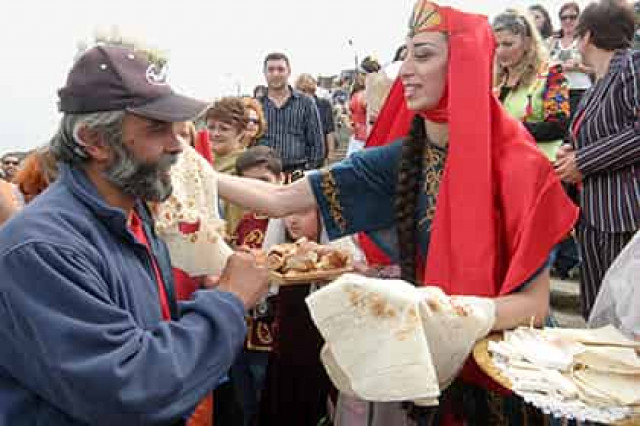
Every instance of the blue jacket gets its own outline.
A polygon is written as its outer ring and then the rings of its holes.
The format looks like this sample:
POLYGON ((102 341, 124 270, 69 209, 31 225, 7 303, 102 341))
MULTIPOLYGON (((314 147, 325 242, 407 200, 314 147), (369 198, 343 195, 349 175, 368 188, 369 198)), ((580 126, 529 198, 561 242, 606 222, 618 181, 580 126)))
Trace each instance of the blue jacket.
MULTIPOLYGON (((154 277, 146 248, 137 242, 127 228, 124 211, 107 206, 83 171, 63 166, 59 180, 0 229, 0 425, 114 425, 179 424, 226 373, 242 345, 245 335, 244 306, 233 294, 212 290, 197 291, 191 300, 173 305, 174 321, 163 321, 154 277)), ((171 283, 166 247, 156 239, 147 222, 147 231, 166 282, 171 283)))

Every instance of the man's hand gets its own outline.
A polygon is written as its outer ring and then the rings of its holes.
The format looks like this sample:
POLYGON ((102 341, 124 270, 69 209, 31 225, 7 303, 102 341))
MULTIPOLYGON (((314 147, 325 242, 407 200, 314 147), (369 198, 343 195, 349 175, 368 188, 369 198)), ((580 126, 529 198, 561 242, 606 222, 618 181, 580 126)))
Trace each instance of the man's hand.
POLYGON ((245 251, 241 251, 231 255, 221 276, 218 284, 217 289, 232 293, 239 297, 247 309, 252 307, 267 293, 268 287, 268 272, 266 267, 258 265, 255 257, 252 253, 245 251))
POLYGON ((572 148, 567 148, 567 145, 563 145, 558 152, 556 161, 554 166, 558 177, 564 182, 575 184, 583 180, 582 173, 577 169, 576 154, 572 148))

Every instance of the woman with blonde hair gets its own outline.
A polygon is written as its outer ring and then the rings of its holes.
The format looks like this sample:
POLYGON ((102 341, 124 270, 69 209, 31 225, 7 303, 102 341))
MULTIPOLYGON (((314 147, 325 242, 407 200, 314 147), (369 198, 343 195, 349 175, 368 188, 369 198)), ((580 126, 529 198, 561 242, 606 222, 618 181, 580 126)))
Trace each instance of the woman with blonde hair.
POLYGON ((569 88, 560 65, 549 66, 547 55, 540 35, 529 16, 513 10, 509 10, 494 18, 493 29, 497 44, 494 85, 500 100, 510 115, 522 122, 550 161, 555 161, 558 148, 562 143, 570 113, 569 102, 569 88))

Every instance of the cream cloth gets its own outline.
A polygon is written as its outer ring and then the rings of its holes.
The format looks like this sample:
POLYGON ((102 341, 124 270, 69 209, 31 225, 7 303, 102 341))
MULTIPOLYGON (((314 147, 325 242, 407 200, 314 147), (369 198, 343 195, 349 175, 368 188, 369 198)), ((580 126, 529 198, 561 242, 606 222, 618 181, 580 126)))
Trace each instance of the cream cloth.
POLYGON ((321 357, 330 378, 341 392, 369 401, 412 401, 420 405, 436 405, 441 390, 447 387, 458 373, 476 341, 489 333, 495 321, 495 303, 489 299, 470 297, 448 297, 440 289, 432 287, 417 288, 403 281, 374 279, 352 274, 347 274, 309 296, 306 300, 313 320, 326 342, 321 357))
POLYGON ((589 327, 600 327, 610 324, 621 330, 627 337, 640 339, 640 232, 638 232, 619 255, 609 269, 606 274, 590 315, 589 322, 589 327))
POLYGON ((173 186, 173 192, 169 199, 155 207, 156 231, 168 246, 173 267, 179 268, 191 276, 220 275, 232 251, 223 239, 225 222, 220 219, 218 208, 217 176, 211 165, 190 146, 185 145, 177 163, 171 168, 171 179, 173 186), (200 225, 195 232, 186 234, 180 231, 180 223, 189 226, 200 225))

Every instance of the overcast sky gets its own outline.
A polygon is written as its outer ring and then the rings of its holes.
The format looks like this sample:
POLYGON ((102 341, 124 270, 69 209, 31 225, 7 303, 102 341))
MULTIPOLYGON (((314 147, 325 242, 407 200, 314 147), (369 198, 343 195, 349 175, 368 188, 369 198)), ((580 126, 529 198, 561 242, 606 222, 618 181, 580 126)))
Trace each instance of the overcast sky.
MULTIPOLYGON (((148 0, 5 0, 0 9, 0 154, 13 149, 26 150, 45 143, 55 130, 59 117, 56 110, 57 90, 63 85, 79 41, 91 40, 96 31, 108 32, 115 24, 123 35, 138 39, 169 52, 169 81, 177 90, 205 100, 236 93, 238 87, 248 94, 253 86, 263 82, 261 68, 263 56, 270 51, 284 51, 290 56, 293 74, 304 72, 327 75, 336 74, 343 69, 353 67, 355 53, 361 58, 371 53, 384 62, 389 61, 396 48, 403 40, 413 0, 182 0, 178 1, 148 0), (349 39, 353 40, 353 47, 348 44, 349 39)), ((535 2, 523 0, 452 0, 445 3, 492 16, 508 7, 526 7, 535 2)), ((556 16, 561 2, 541 1, 556 16)))

